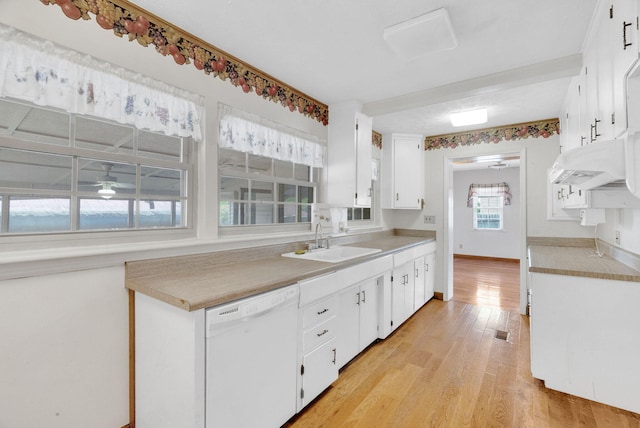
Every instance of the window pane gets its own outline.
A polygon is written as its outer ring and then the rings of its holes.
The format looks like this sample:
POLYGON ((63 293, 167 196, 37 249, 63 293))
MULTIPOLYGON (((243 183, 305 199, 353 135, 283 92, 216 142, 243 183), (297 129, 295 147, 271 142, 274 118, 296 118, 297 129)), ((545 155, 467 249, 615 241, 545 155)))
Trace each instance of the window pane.
POLYGON ((293 204, 278 204, 278 223, 296 223, 296 211, 297 205, 293 204))
POLYGON ((79 223, 78 228, 82 230, 107 229, 124 229, 134 227, 133 222, 133 208, 134 200, 98 199, 79 199, 79 223))
MULTIPOLYGON (((25 116, 15 117, 16 121, 9 125, 11 128, 15 127, 15 131, 9 135, 11 135, 25 140, 65 146, 69 146, 69 136, 70 122, 69 115, 65 113, 33 107, 27 107, 28 111, 25 116)), ((22 105, 18 108, 23 109, 22 105)))
POLYGON ((296 186, 287 184, 278 184, 278 202, 296 202, 296 186))
POLYGON ((285 178, 289 179, 293 178, 293 163, 285 161, 278 160, 274 160, 275 172, 275 176, 279 178, 285 178))
POLYGON ((248 208, 249 204, 221 200, 219 203, 219 226, 227 226, 248 224, 248 208))
POLYGON ((141 169, 141 193, 151 195, 173 196, 178 197, 184 196, 182 183, 184 182, 184 171, 178 170, 143 166, 141 169))
POLYGON ((140 202, 140 214, 139 223, 140 227, 182 227, 181 205, 181 201, 170 201, 144 200, 140 202))
POLYGON ((78 190, 82 192, 89 192, 101 195, 105 198, 111 197, 122 194, 134 194, 136 189, 135 185, 136 181, 136 165, 110 162, 80 158, 78 161, 78 190))
POLYGON ((228 175, 232 175, 235 173, 246 173, 246 154, 235 150, 219 149, 219 169, 222 174, 228 175))
POLYGON ((293 177, 297 180, 304 181, 311 181, 310 172, 310 167, 305 165, 299 164, 295 164, 295 177, 293 177))
POLYGON ((272 159, 270 158, 248 154, 248 160, 249 164, 248 169, 249 173, 259 175, 272 176, 272 159))
POLYGON ((114 124, 77 116, 76 119, 76 138, 75 143, 77 147, 113 153, 133 154, 133 142, 134 128, 126 126, 114 124))
POLYGON ((220 194, 219 196, 221 200, 248 200, 248 192, 249 184, 247 179, 243 179, 230 177, 220 177, 220 194))
POLYGON ((44 189, 69 191, 71 188, 72 158, 68 156, 54 155, 28 151, 0 148, 0 187, 24 189, 44 189))
POLYGON ((70 199, 66 198, 49 198, 27 197, 19 197, 11 196, 9 199, 9 221, 8 232, 13 233, 42 232, 66 231, 70 230, 70 199))
POLYGON ((259 201, 272 202, 274 201, 273 188, 274 187, 273 183, 268 182, 256 181, 252 181, 251 188, 251 201, 259 201))
POLYGON ((362 209, 360 208, 354 208, 353 211, 353 220, 362 220, 362 209))
POLYGON ((353 213, 354 209, 352 208, 347 208, 347 219, 348 221, 353 220, 353 213))
POLYGON ((365 220, 370 220, 371 218, 371 212, 370 208, 363 208, 362 211, 362 219, 365 220))
POLYGON ((173 161, 178 162, 182 161, 183 140, 181 137, 171 136, 139 130, 138 133, 138 155, 143 157, 173 161))
POLYGON ((251 203, 251 210, 252 217, 251 224, 269 224, 273 223, 273 204, 251 203))
POLYGON ((311 221, 311 205, 299 205, 298 213, 299 219, 298 221, 302 223, 310 223, 311 221))
POLYGON ((314 191, 314 187, 300 186, 298 188, 299 195, 298 196, 298 202, 303 203, 313 203, 314 201, 314 196, 313 198, 314 191))

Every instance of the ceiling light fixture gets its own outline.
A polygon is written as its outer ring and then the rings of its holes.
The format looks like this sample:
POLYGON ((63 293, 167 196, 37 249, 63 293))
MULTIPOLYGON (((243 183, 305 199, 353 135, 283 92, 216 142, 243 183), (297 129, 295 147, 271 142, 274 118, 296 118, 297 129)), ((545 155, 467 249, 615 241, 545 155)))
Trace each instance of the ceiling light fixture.
POLYGON ((490 168, 500 170, 500 169, 508 167, 509 165, 510 164, 506 163, 500 161, 496 163, 488 166, 490 168))
POLYGON ((421 15, 400 23, 391 26, 384 29, 383 34, 383 39, 399 57, 405 60, 410 61, 429 53, 442 51, 452 49, 457 46, 457 41, 446 9, 443 8, 421 15))
POLYGON ((486 123, 488 119, 487 111, 486 107, 478 109, 454 113, 451 113, 450 116, 451 124, 455 127, 473 125, 486 123))

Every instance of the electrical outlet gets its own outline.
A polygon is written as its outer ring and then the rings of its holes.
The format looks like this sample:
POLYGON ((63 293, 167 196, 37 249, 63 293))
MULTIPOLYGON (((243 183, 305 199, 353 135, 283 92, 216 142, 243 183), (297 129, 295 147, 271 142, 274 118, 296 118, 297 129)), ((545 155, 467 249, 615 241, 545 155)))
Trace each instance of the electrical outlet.
POLYGON ((616 230, 615 233, 615 244, 620 245, 620 231, 616 230))
POLYGON ((435 216, 431 216, 425 215, 424 218, 424 223, 431 224, 435 224, 436 220, 435 216))

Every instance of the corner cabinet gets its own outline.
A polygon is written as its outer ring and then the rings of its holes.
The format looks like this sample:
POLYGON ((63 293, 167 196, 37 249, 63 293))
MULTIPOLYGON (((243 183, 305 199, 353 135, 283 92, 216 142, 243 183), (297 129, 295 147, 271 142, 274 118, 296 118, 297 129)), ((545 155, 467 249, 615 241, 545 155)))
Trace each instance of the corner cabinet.
POLYGON ((424 170, 423 145, 423 139, 421 135, 407 134, 390 134, 383 142, 381 176, 381 207, 387 209, 421 209, 423 204, 424 170))
POLYGON ((328 186, 328 203, 336 206, 353 207, 371 207, 372 155, 372 119, 357 111, 357 107, 352 105, 340 105, 331 107, 331 114, 328 132, 328 172, 327 176, 328 186))

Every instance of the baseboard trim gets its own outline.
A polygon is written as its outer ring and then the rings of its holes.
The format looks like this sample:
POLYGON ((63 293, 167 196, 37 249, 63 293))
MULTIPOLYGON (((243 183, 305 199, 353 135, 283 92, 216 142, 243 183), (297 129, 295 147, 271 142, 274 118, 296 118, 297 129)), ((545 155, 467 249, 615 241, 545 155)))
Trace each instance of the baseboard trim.
POLYGON ((519 263, 521 259, 507 258, 491 257, 471 255, 461 254, 454 254, 453 256, 454 258, 465 259, 481 260, 494 261, 498 261, 514 263, 519 263))

